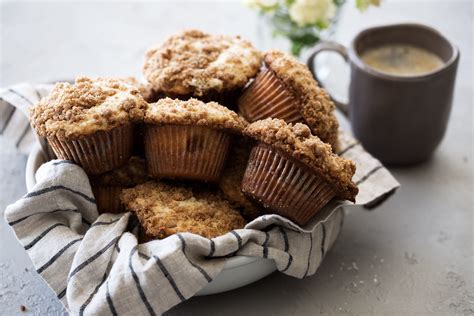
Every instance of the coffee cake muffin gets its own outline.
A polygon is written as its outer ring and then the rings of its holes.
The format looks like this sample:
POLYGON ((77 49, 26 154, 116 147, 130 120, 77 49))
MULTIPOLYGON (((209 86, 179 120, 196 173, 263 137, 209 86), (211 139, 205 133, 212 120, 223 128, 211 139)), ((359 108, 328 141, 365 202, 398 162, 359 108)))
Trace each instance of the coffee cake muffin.
POLYGON ((186 30, 170 37, 162 44, 149 50, 146 54, 144 68, 144 74, 148 81, 157 89, 163 92, 168 96, 174 98, 187 99, 191 97, 198 98, 204 101, 216 101, 231 108, 238 94, 251 78, 257 74, 261 64, 261 54, 250 43, 236 36, 212 35, 196 30, 186 30))
POLYGON ((269 51, 264 54, 264 67, 253 82, 244 92, 238 100, 238 107, 243 116, 251 122, 271 117, 281 119, 288 123, 304 123, 309 126, 313 134, 319 137, 322 141, 330 144, 335 152, 337 151, 338 137, 338 123, 334 113, 335 106, 324 89, 319 87, 308 68, 291 56, 279 51, 269 51))
POLYGON ((317 136, 313 136, 307 125, 299 123, 293 124, 287 124, 282 120, 269 118, 251 124, 244 130, 244 134, 255 139, 259 142, 252 150, 247 168, 242 183, 242 191, 250 198, 258 202, 268 209, 290 219, 300 225, 304 225, 325 205, 334 197, 344 200, 354 201, 359 190, 352 180, 356 168, 354 162, 333 154, 330 145, 321 141, 317 136))
POLYGON ((155 103, 149 104, 144 114, 145 130, 145 152, 150 174, 155 177, 162 178, 184 179, 214 182, 218 180, 225 162, 229 146, 233 133, 241 133, 247 122, 234 112, 214 102, 205 103, 193 98, 186 101, 168 98, 164 98, 155 103))
POLYGON ((119 80, 108 78, 101 78, 93 79, 86 77, 79 77, 74 84, 64 82, 56 84, 49 95, 30 108, 30 121, 32 126, 40 136, 46 137, 57 157, 74 161, 83 167, 88 174, 99 174, 113 169, 127 162, 131 154, 133 135, 133 129, 132 122, 142 119, 146 102, 136 88, 119 80))
POLYGON ((232 143, 229 153, 229 157, 225 166, 218 184, 220 189, 228 200, 237 205, 241 210, 242 215, 248 220, 252 220, 261 215, 262 213, 261 208, 246 197, 241 190, 241 184, 247 165, 252 147, 252 142, 243 136, 232 143))
POLYGON ((124 82, 133 86, 138 89, 145 101, 150 103, 155 102, 160 98, 161 94, 160 92, 153 87, 150 83, 141 81, 136 78, 132 76, 120 78, 118 79, 124 81, 124 82))
POLYGON ((128 211, 134 212, 138 218, 146 236, 161 239, 176 233, 189 232, 209 238, 213 238, 224 234, 232 230, 243 228, 246 222, 239 213, 230 204, 217 193, 205 192, 194 192, 190 188, 179 186, 172 186, 164 183, 151 181, 123 191, 121 198, 128 211))
POLYGON ((105 213, 119 213, 125 211, 120 201, 121 190, 125 188, 130 188, 147 181, 148 179, 145 160, 134 155, 125 165, 100 175, 89 176, 89 178, 93 193, 96 200, 97 207, 100 214, 105 213))

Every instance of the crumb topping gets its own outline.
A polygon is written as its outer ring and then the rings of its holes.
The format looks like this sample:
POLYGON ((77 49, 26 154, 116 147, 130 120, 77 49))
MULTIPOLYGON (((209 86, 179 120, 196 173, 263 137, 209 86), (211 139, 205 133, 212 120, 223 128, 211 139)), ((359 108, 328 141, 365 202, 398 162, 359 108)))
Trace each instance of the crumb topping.
POLYGON ((140 93, 147 103, 148 102, 155 102, 159 99, 160 93, 160 92, 153 87, 150 83, 141 81, 136 78, 132 76, 120 78, 119 79, 126 83, 131 85, 138 89, 140 93))
POLYGON ((66 82, 57 83, 48 96, 42 99, 34 106, 30 108, 30 123, 40 136, 55 136, 61 138, 65 137, 72 138, 92 134, 98 131, 106 131, 132 121, 140 120, 143 115, 143 110, 146 104, 138 89, 117 79, 109 78, 99 78, 93 79, 86 77, 78 77, 73 85, 66 82))
POLYGON ((332 152, 331 146, 321 141, 317 136, 313 136, 308 126, 300 123, 292 124, 288 124, 281 120, 268 118, 268 119, 257 121, 251 124, 244 130, 244 134, 285 153, 293 157, 302 162, 326 179, 334 188, 339 198, 353 201, 358 192, 358 188, 352 180, 356 167, 353 161, 338 156, 332 152))
POLYGON ((146 163, 144 159, 137 156, 132 156, 128 162, 124 165, 116 169, 110 171, 103 174, 91 176, 90 177, 91 184, 94 186, 110 186, 131 187, 146 182, 148 179, 147 172, 146 163))
POLYGON ((252 147, 252 143, 247 139, 242 137, 232 144, 227 162, 219 182, 219 187, 227 199, 243 208, 242 213, 246 219, 253 219, 261 215, 262 213, 259 208, 255 205, 242 193, 241 186, 242 181, 247 165, 252 147))
POLYGON ((275 73, 282 82, 299 101, 300 112, 304 119, 311 129, 313 133, 319 137, 322 141, 331 144, 334 150, 337 151, 338 122, 334 114, 335 105, 331 100, 325 89, 319 87, 306 65, 298 61, 293 57, 280 51, 272 50, 264 53, 264 62, 266 67, 275 73))
POLYGON ((219 92, 232 90, 244 87, 250 78, 254 77, 260 68, 262 58, 260 53, 247 41, 237 36, 212 35, 197 30, 187 30, 170 37, 161 45, 151 49, 146 53, 143 71, 146 78, 158 89, 168 94, 203 96, 210 92, 219 92))
POLYGON ((217 237, 235 229, 244 228, 245 221, 239 213, 230 204, 218 194, 207 191, 203 192, 194 192, 189 187, 173 186, 159 182, 150 181, 130 189, 123 189, 121 199, 126 208, 136 214, 147 235, 157 238, 163 238, 175 233, 190 232, 209 238, 217 237))
POLYGON ((229 130, 238 133, 242 131, 248 123, 236 113, 223 106, 215 102, 211 102, 205 103, 199 100, 192 98, 185 101, 177 99, 165 98, 155 103, 148 104, 145 112, 144 119, 145 123, 160 124, 195 125, 212 127, 212 128, 229 130))

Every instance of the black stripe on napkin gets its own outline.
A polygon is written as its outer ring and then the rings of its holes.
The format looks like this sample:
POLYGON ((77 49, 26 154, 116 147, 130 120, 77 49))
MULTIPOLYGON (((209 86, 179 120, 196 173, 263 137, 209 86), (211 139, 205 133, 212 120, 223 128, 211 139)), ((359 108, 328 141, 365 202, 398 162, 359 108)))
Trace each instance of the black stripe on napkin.
POLYGON ((267 244, 269 240, 270 235, 269 234, 268 232, 265 232, 265 236, 266 236, 264 241, 262 245, 263 247, 263 256, 264 258, 268 258, 268 249, 267 244))
POLYGON ((239 250, 242 246, 242 239, 240 235, 236 232, 235 231, 231 231, 232 234, 236 237, 238 244, 238 248, 239 250))
POLYGON ((310 247, 308 257, 308 262, 306 270, 303 277, 306 277, 309 271, 311 260, 312 251, 313 247, 313 236, 311 231, 309 235, 310 239, 310 247))
POLYGON ((288 270, 291 265, 291 264, 293 260, 293 256, 289 253, 288 254, 289 256, 287 266, 282 270, 280 271, 283 272, 284 272, 288 270))
POLYGON ((132 258, 133 256, 137 251, 137 246, 134 246, 131 251, 129 257, 129 267, 130 269, 138 291, 141 299, 143 303, 147 309, 150 315, 156 315, 145 294, 139 280, 138 276, 133 268, 132 262, 132 258))
MULTIPOLYGON (((344 222, 344 213, 341 217, 341 221, 340 224, 339 229, 341 232, 344 222)), ((343 210, 342 211, 343 213, 343 210)))
POLYGON ((57 296, 57 297, 60 301, 65 295, 67 290, 67 286, 65 289, 60 292, 57 296))
POLYGON ((168 271, 158 256, 153 256, 158 266, 164 275, 167 279, 174 290, 176 294, 179 298, 181 302, 185 300, 185 298, 179 289, 176 283, 173 278, 168 271))
POLYGON ((112 246, 116 243, 120 236, 118 236, 113 239, 104 247, 79 265, 69 274, 68 278, 68 282, 75 275, 88 265, 99 257, 112 246))
POLYGON ((33 106, 34 105, 32 101, 31 101, 27 98, 18 92, 10 88, 9 90, 8 88, 8 91, 14 94, 25 101, 31 106, 33 106))
POLYGON ((62 160, 52 163, 54 166, 65 164, 70 164, 77 165, 74 161, 70 160, 62 160))
POLYGON ((23 198, 29 198, 39 196, 46 193, 58 190, 65 190, 75 194, 82 197, 83 198, 88 201, 95 204, 96 202, 94 198, 90 197, 83 193, 70 188, 66 187, 62 185, 56 185, 54 186, 53 186, 35 191, 33 191, 25 195, 23 198))
POLYGON ((110 310, 112 315, 114 316, 118 315, 118 314, 113 303, 112 299, 110 295, 109 285, 109 281, 107 279, 106 286, 106 299, 110 310))
POLYGON ((30 124, 28 123, 24 128, 20 136, 17 140, 15 144, 15 146, 17 149, 20 145, 23 139, 27 134, 28 131, 30 131, 30 124))
POLYGON ((210 243, 210 250, 208 256, 208 257, 212 257, 214 255, 215 251, 215 242, 211 239, 209 239, 210 243))
POLYGON ((360 142, 358 141, 355 142, 349 145, 338 153, 339 156, 341 156, 353 148, 360 144, 360 142))
POLYGON ((183 253, 185 257, 191 265, 199 271, 205 278, 209 283, 210 281, 211 283, 212 279, 206 271, 201 267, 190 260, 186 253, 186 243, 184 237, 180 235, 182 234, 177 234, 177 235, 181 242, 181 248, 183 253))
POLYGON ((119 254, 121 250, 119 246, 119 243, 118 242, 116 243, 114 248, 116 249, 119 254))
POLYGON ((235 236, 237 240, 238 246, 237 250, 233 253, 232 254, 231 256, 235 256, 242 246, 242 239, 240 235, 236 232, 234 231, 229 232, 231 233, 235 236))
POLYGON ((3 134, 7 126, 8 126, 9 122, 13 116, 14 113, 16 109, 15 107, 9 107, 10 109, 9 113, 6 115, 6 119, 4 121, 2 126, 0 130, 0 135, 3 134))
POLYGON ((322 260, 325 254, 325 245, 326 233, 326 229, 324 223, 325 222, 321 222, 322 232, 321 250, 321 260, 322 260))
POLYGON ((371 170, 364 176, 356 182, 356 185, 360 185, 361 184, 368 179, 379 170, 383 168, 383 166, 382 165, 378 165, 371 170))
POLYGON ((105 272, 101 281, 95 288, 94 290, 89 296, 86 301, 82 304, 79 311, 79 315, 84 315, 84 312, 86 308, 90 303, 95 295, 96 295, 100 288, 104 283, 107 279, 107 273, 105 272))
MULTIPOLYGON (((15 225, 27 219, 32 216, 40 214, 52 213, 61 212, 65 212, 69 211, 77 213, 82 213, 77 209, 57 209, 50 212, 45 212, 35 213, 25 217, 19 219, 8 223, 11 226, 15 225)), ((92 224, 88 221, 83 217, 82 216, 82 220, 85 224, 90 225, 92 224)))
POLYGON ((284 242, 284 251, 289 254, 287 266, 282 270, 280 271, 283 272, 289 269, 293 260, 293 256, 288 252, 289 250, 289 244, 288 237, 286 232, 282 227, 278 227, 282 235, 284 242))
POLYGON ((42 98, 42 96, 38 89, 35 89, 35 92, 37 96, 39 102, 42 98))
POLYGON ((40 274, 50 266, 67 250, 72 246, 83 239, 82 237, 81 237, 70 242, 55 254, 51 259, 38 269, 37 270, 38 273, 40 274))
POLYGON ((289 248, 289 243, 287 234, 285 230, 281 227, 279 227, 279 229, 283 237, 284 243, 284 251, 287 252, 288 252, 289 248))
POLYGON ((139 257, 143 258, 147 260, 151 259, 150 258, 149 256, 139 251, 138 252, 139 257))
POLYGON ((98 226, 109 225, 117 222, 122 218, 117 218, 117 219, 107 222, 104 221, 100 222, 94 222, 91 226, 91 228, 94 227, 98 226))
POLYGON ((47 234, 52 230, 57 227, 62 227, 60 226, 66 227, 66 225, 61 223, 57 223, 53 225, 52 225, 45 230, 39 235, 29 243, 26 245, 24 247, 25 250, 29 250, 31 248, 38 242, 47 234))

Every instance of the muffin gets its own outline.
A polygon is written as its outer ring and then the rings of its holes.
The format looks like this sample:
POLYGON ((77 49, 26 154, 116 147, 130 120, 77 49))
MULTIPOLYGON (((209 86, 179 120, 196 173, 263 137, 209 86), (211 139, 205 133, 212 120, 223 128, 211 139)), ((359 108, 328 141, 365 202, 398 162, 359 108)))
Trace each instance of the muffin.
POLYGON ((251 78, 255 77, 261 65, 261 54, 250 43, 236 36, 212 35, 196 30, 187 30, 170 37, 161 45, 151 49, 146 54, 143 71, 146 78, 156 89, 173 98, 188 99, 192 97, 207 101, 216 101, 225 106, 232 108, 238 95, 251 78))
POLYGON ((82 166, 88 174, 97 174, 109 171, 126 163, 130 157, 132 148, 133 136, 133 122, 142 119, 146 102, 136 88, 119 80, 110 78, 101 78, 93 79, 85 77, 79 77, 74 84, 64 82, 56 84, 49 95, 38 102, 35 106, 30 108, 30 121, 32 126, 40 136, 46 137, 54 152, 58 158, 71 160, 82 166))
POLYGON ((289 219, 302 226, 306 225, 311 218, 334 197, 344 200, 354 201, 359 190, 352 180, 356 168, 354 162, 333 154, 330 145, 321 141, 317 136, 313 136, 307 125, 299 123, 293 124, 287 124, 282 120, 270 118, 252 123, 244 130, 244 134, 255 139, 258 143, 252 150, 247 168, 242 181, 242 191, 250 198, 260 203, 269 211, 277 213, 289 219))
POLYGON ((334 113, 335 106, 324 89, 319 87, 308 68, 291 56, 279 51, 269 51, 264 54, 264 67, 238 100, 238 108, 242 115, 250 122, 271 117, 281 119, 288 123, 304 123, 309 126, 313 134, 319 137, 322 141, 330 144, 336 153, 338 145, 338 123, 334 113))
POLYGON ((121 198, 128 211, 134 212, 137 216, 144 231, 143 234, 147 240, 151 238, 164 238, 176 233, 191 232, 209 238, 220 236, 232 230, 243 228, 246 222, 235 208, 218 194, 210 192, 194 192, 189 188, 181 186, 172 186, 164 183, 151 181, 123 191, 121 198))
POLYGON ((247 165, 252 147, 252 143, 249 139, 242 137, 232 143, 229 153, 229 157, 218 184, 226 199, 227 199, 239 207, 243 216, 248 220, 252 220, 261 215, 261 208, 246 197, 241 190, 241 184, 247 165))
POLYGON ((205 103, 194 98, 184 101, 176 99, 164 98, 155 103, 149 104, 144 114, 145 130, 145 153, 149 172, 153 177, 164 178, 181 179, 216 182, 219 178, 225 163, 230 141, 233 133, 241 133, 247 122, 234 112, 214 102, 205 103))
POLYGON ((119 213, 125 211, 120 201, 121 190, 125 188, 130 188, 147 181, 148 179, 145 160, 134 155, 125 165, 100 175, 90 176, 89 178, 93 193, 96 200, 97 207, 100 214, 105 213, 119 213))
POLYGON ((147 82, 143 82, 132 76, 128 76, 130 77, 124 77, 119 79, 126 83, 131 85, 138 89, 145 101, 150 103, 155 102, 160 98, 161 94, 159 91, 154 88, 151 84, 147 82))

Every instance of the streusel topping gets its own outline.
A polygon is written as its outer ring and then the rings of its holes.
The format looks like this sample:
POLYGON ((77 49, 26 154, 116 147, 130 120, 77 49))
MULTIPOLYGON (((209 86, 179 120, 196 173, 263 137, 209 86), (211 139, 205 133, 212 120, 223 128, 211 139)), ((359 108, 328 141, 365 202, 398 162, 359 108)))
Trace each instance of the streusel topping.
POLYGON ((34 106, 30 108, 30 123, 40 136, 52 136, 72 138, 93 134, 98 131, 106 131, 132 121, 140 120, 143 116, 143 110, 146 106, 146 102, 135 87, 120 80, 111 78, 101 78, 93 79, 86 77, 78 77, 73 85, 66 82, 57 83, 48 96, 42 99, 34 106))
POLYGON ((244 228, 245 221, 239 213, 224 199, 219 194, 210 192, 194 192, 190 187, 174 186, 159 182, 150 181, 130 189, 123 189, 121 199, 126 208, 136 214, 147 235, 157 238, 163 238, 175 233, 190 232, 209 238, 217 237, 235 229, 244 228))
POLYGON ((335 105, 331 100, 325 89, 319 87, 306 65, 301 63, 291 56, 280 51, 272 50, 264 53, 264 60, 265 66, 273 72, 296 98, 299 102, 300 112, 304 119, 311 129, 313 133, 319 137, 322 141, 331 144, 334 150, 337 151, 338 122, 334 114, 335 105))
POLYGON ((153 87, 150 83, 141 81, 136 78, 137 77, 130 76, 128 77, 118 78, 126 83, 131 85, 138 89, 140 93, 147 102, 155 102, 159 99, 160 93, 160 92, 153 87))
POLYGON ((217 92, 228 91, 244 87, 250 78, 254 77, 260 68, 262 58, 260 53, 250 43, 237 36, 212 35, 196 30, 187 30, 170 37, 161 45, 151 49, 146 54, 144 68, 145 77, 158 89, 169 94, 203 96, 210 92, 217 92))
POLYGON ((206 126, 218 129, 223 129, 235 132, 241 132, 248 123, 236 113, 223 106, 215 102, 211 102, 205 103, 199 100, 192 98, 185 101, 177 99, 165 98, 155 103, 148 104, 144 117, 145 123, 162 124, 193 125, 206 126))
POLYGON ((287 124, 282 120, 269 118, 250 124, 244 131, 245 134, 255 139, 287 154, 302 162, 327 180, 333 187, 340 198, 353 201, 358 192, 358 187, 351 181, 356 169, 354 162, 339 156, 333 153, 330 145, 323 142, 316 136, 313 136, 308 126, 300 123, 292 124, 287 124))

